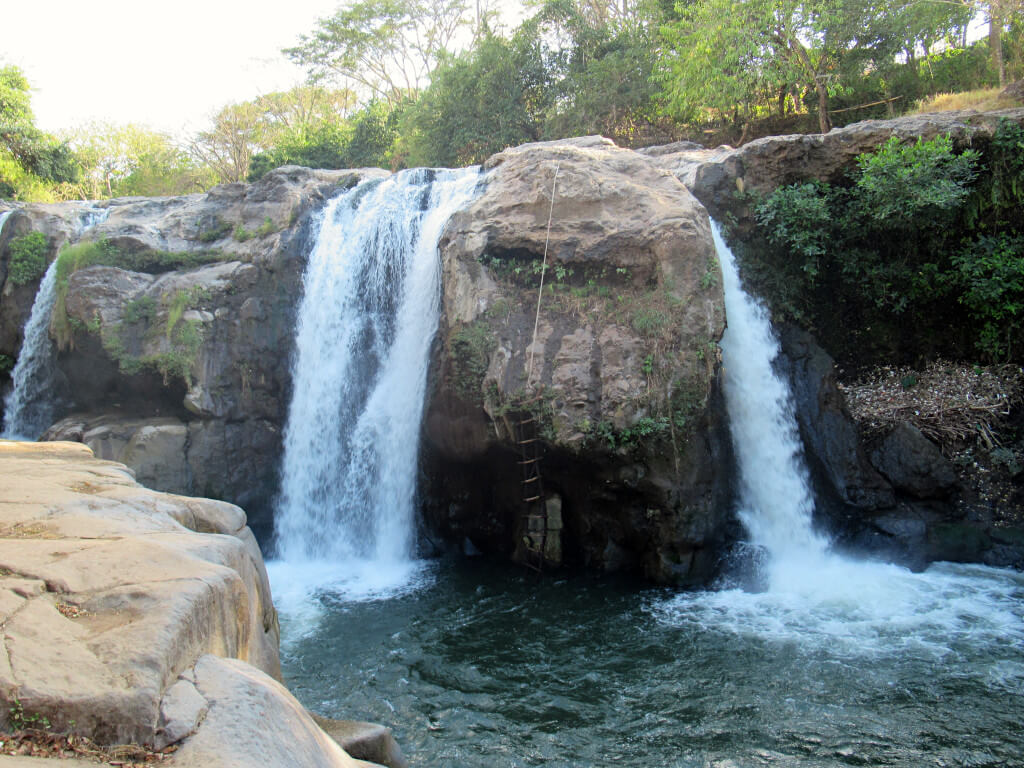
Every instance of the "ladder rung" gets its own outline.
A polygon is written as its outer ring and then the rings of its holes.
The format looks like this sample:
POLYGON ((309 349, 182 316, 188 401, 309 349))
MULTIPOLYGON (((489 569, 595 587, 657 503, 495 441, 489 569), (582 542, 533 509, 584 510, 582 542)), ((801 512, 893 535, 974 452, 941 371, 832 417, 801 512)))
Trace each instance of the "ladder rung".
POLYGON ((536 463, 540 460, 535 458, 534 459, 530 459, 522 461, 518 461, 517 464, 520 465, 527 465, 536 463))
POLYGON ((524 426, 535 422, 535 419, 531 417, 531 418, 520 420, 519 423, 520 426, 524 426))
POLYGON ((539 496, 528 497, 530 498, 526 498, 522 501, 527 502, 531 502, 536 501, 541 499, 541 496, 537 495, 539 496))
POLYGON ((541 441, 540 440, 540 438, 532 438, 525 440, 518 443, 520 445, 525 445, 537 442, 541 441))
POLYGON ((528 483, 536 482, 540 480, 540 476, 536 476, 529 478, 522 481, 524 485, 528 483))

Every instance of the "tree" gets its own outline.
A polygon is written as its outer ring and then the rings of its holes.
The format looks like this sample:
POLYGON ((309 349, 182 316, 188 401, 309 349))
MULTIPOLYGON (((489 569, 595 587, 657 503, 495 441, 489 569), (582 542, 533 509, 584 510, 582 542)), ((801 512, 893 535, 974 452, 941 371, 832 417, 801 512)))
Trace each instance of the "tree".
POLYGON ((175 195, 201 191, 215 182, 212 172, 195 164, 192 158, 167 135, 136 125, 93 124, 77 131, 69 139, 83 168, 83 177, 77 186, 80 192, 77 196, 93 199, 101 197, 175 195))
POLYGON ((222 184, 246 180, 252 156, 257 152, 268 148, 268 133, 264 112, 256 102, 243 102, 224 107, 216 115, 211 129, 199 133, 191 142, 190 151, 197 160, 212 169, 222 184))
POLYGON ((548 117, 545 133, 549 138, 597 132, 628 143, 639 125, 653 121, 655 91, 652 78, 656 61, 657 31, 665 17, 659 4, 644 0, 546 0, 535 17, 523 25, 523 30, 536 26, 534 34, 544 41, 552 40, 557 47, 546 56, 550 80, 557 93, 552 112, 548 117))
POLYGON ((402 134, 409 164, 459 166, 480 162, 492 153, 513 145, 540 138, 544 118, 550 105, 553 92, 550 86, 539 40, 521 29, 511 42, 492 34, 481 40, 474 49, 459 56, 444 59, 434 74, 433 81, 415 104, 411 106, 402 122, 402 134))
POLYGON ((913 0, 697 0, 691 5, 677 5, 681 18, 662 27, 666 47, 661 59, 660 78, 668 111, 681 119, 690 119, 703 110, 750 112, 770 104, 767 94, 782 93, 794 85, 814 96, 820 131, 825 132, 832 126, 829 113, 830 97, 851 82, 862 79, 867 71, 891 64, 898 53, 910 58, 921 43, 927 49, 937 37, 965 20, 964 5, 953 2, 936 4, 923 11, 913 0))
POLYGON ((13 66, 0 67, 0 195, 30 199, 54 198, 56 185, 77 181, 80 171, 77 160, 69 146, 36 128, 32 111, 29 84, 21 70, 13 66))
MULTIPOLYGON (((341 8, 333 16, 319 20, 313 34, 301 36, 299 45, 283 51, 289 58, 308 69, 313 79, 331 76, 356 89, 361 97, 381 99, 392 106, 425 87, 441 53, 450 50, 458 29, 472 23, 465 0, 438 0, 431 2, 420 0, 357 0, 341 8)), ((476 14, 480 25, 482 10, 476 14)))

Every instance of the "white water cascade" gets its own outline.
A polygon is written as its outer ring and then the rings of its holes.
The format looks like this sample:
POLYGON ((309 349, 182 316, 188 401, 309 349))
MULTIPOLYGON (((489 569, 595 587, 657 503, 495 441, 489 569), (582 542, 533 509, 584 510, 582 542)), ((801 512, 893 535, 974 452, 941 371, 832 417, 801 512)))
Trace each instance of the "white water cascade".
MULTIPOLYGON (((24 330, 22 347, 12 374, 12 388, 4 402, 5 427, 3 437, 10 439, 35 440, 52 423, 55 408, 54 347, 49 335, 50 320, 56 298, 57 262, 56 257, 48 267, 40 283, 24 330)), ((76 238, 106 218, 110 209, 85 208, 79 215, 75 231, 76 238)))
POLYGON ((773 363, 781 350, 766 307, 743 290, 733 255, 723 240, 717 223, 712 223, 712 232, 722 270, 728 326, 721 342, 724 371, 724 388, 740 478, 740 517, 754 544, 764 547, 769 558, 770 578, 778 579, 780 565, 794 561, 821 560, 829 542, 812 529, 813 498, 802 456, 802 449, 788 383, 773 370, 773 363))
MULTIPOLYGON (((1010 637, 1014 643, 1024 642, 1024 614, 1019 603, 1021 575, 977 565, 935 564, 923 573, 913 573, 900 566, 848 557, 829 551, 829 541, 811 527, 813 499, 803 461, 787 383, 774 374, 771 363, 779 350, 766 309, 742 291, 733 256, 723 241, 717 226, 712 227, 723 273, 728 329, 722 343, 726 398, 740 474, 740 515, 753 543, 766 551, 767 591, 756 593, 733 589, 676 596, 659 607, 660 615, 670 623, 795 644, 805 651, 820 650, 843 658, 877 654, 912 653, 939 660, 963 643, 992 648, 1010 637)), ((1024 666, 1012 674, 1019 684, 1024 678, 1024 666)))
POLYGON ((53 259, 39 285, 24 332, 22 347, 12 374, 12 388, 5 399, 5 428, 3 437, 10 439, 34 440, 52 423, 53 407, 53 378, 51 368, 53 364, 53 346, 49 336, 49 323, 56 296, 57 259, 53 259))
POLYGON ((382 180, 369 180, 332 200, 326 207, 304 277, 305 292, 298 312, 292 398, 284 440, 282 489, 275 520, 277 554, 281 562, 274 565, 275 591, 295 582, 319 582, 320 587, 340 591, 388 589, 408 579, 411 566, 418 448, 430 348, 439 315, 440 277, 438 239, 450 215, 470 198, 479 176, 476 168, 462 171, 409 170, 382 180), (281 576, 282 566, 292 571, 289 577, 281 576))

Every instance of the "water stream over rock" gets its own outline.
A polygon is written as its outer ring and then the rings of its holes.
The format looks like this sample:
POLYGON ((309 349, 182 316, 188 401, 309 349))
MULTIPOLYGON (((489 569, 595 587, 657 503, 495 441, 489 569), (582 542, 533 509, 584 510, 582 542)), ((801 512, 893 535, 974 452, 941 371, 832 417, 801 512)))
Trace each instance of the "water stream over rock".
MULTIPOLYGON (((50 320, 57 295, 57 257, 49 265, 40 283, 24 330, 22 347, 12 374, 12 388, 4 402, 4 437, 10 439, 34 440, 53 423, 57 405, 54 375, 55 371, 55 347, 49 335, 50 320)), ((89 207, 80 212, 74 236, 79 237, 97 224, 103 222, 110 210, 89 207)), ((0 218, 0 229, 3 222, 0 218)))
POLYGON ((378 590, 401 589, 418 567, 412 559, 418 445, 431 341, 436 331, 440 296, 440 265, 437 243, 448 217, 470 197, 478 179, 478 170, 440 171, 418 169, 364 182, 332 200, 326 208, 304 278, 305 293, 298 314, 293 394, 285 435, 281 498, 275 519, 278 562, 273 568, 289 568, 288 589, 299 583, 377 594, 378 590))

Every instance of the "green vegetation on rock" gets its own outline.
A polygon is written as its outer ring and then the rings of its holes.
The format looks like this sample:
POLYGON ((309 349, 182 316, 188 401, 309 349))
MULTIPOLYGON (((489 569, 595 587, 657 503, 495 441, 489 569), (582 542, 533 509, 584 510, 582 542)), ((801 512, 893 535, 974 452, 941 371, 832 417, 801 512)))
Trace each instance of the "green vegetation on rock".
POLYGON ((40 232, 33 232, 12 240, 8 248, 10 257, 8 269, 8 277, 14 285, 22 285, 40 279, 46 271, 47 265, 46 257, 48 250, 48 243, 46 237, 40 232))
POLYGON ((758 227, 753 239, 744 245, 744 267, 756 290, 767 297, 778 317, 791 317, 817 330, 831 350, 856 345, 852 357, 861 362, 918 355, 979 355, 990 361, 1017 359, 1021 351, 1016 341, 1024 331, 1024 276, 1024 128, 1004 119, 989 145, 957 152, 948 137, 905 144, 894 136, 875 152, 861 155, 844 183, 834 185, 818 182, 799 183, 778 189, 754 207, 758 227), (844 338, 854 328, 857 339, 844 338))
POLYGON ((451 343, 450 357, 453 369, 453 384, 460 396, 472 401, 480 401, 483 397, 483 382, 489 363, 491 354, 497 344, 497 340, 485 321, 477 321, 461 328, 451 335, 451 343))

